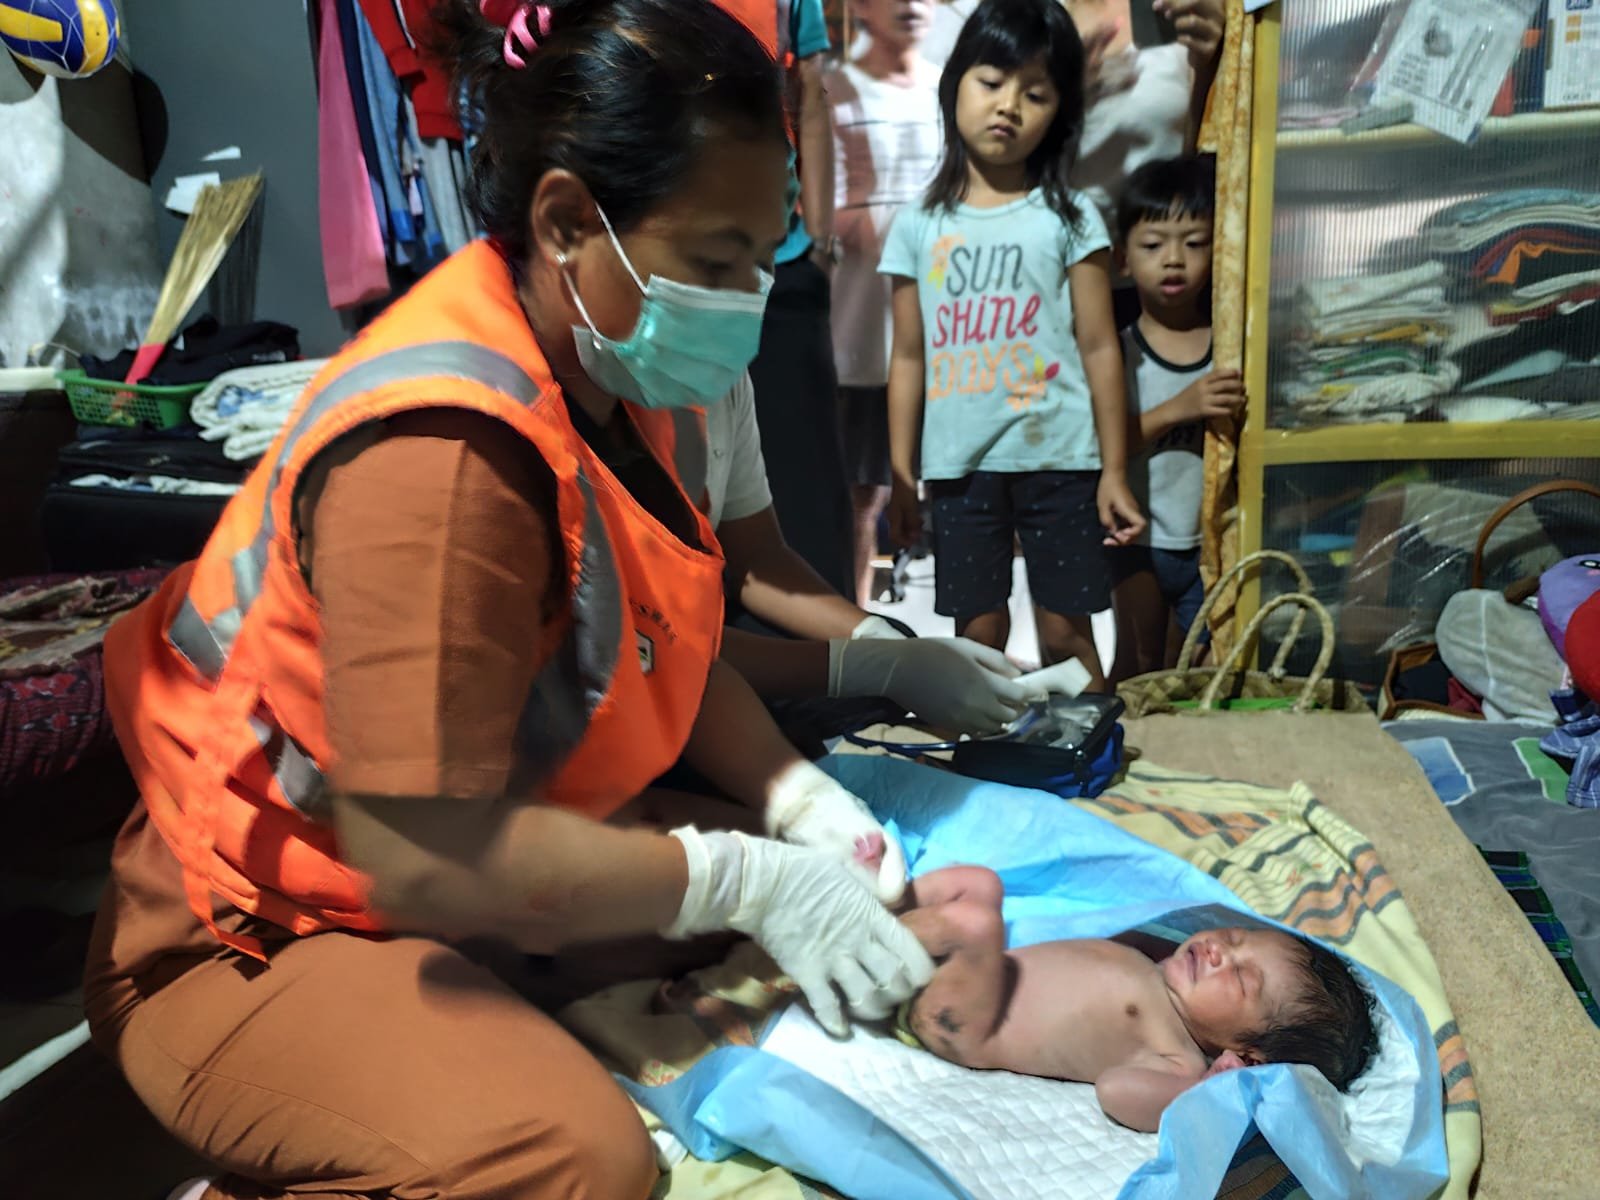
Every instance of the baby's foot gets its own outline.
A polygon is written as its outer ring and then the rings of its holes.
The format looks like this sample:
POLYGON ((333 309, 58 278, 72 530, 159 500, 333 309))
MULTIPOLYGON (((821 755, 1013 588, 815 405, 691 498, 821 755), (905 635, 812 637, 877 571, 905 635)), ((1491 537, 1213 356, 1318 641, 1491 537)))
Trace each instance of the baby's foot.
POLYGON ((881 866, 886 850, 885 838, 880 832, 858 836, 854 845, 854 862, 876 873, 881 866))

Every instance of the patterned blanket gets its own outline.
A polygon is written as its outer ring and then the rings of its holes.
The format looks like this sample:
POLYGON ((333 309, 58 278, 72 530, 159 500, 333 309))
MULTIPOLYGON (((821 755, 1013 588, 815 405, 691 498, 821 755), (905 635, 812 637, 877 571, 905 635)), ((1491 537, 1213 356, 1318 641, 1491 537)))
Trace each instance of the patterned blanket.
MULTIPOLYGON (((1446 1093, 1446 1128, 1452 1178, 1444 1197, 1464 1197, 1481 1153, 1481 1127, 1471 1070, 1434 964, 1398 891, 1367 840, 1299 785, 1286 791, 1167 770, 1135 762, 1124 781, 1097 799, 1072 802, 1207 871, 1264 915, 1330 942, 1412 992, 1433 1027, 1446 1093)), ((721 966, 694 973, 677 983, 645 982, 620 985, 568 1006, 561 1020, 618 1071, 642 1083, 657 1084, 676 1078, 719 1044, 755 1045, 767 1021, 790 995, 786 982, 753 946, 740 945, 721 966)), ((681 1158, 657 1194, 680 1200, 811 1200, 836 1194, 749 1155, 718 1164, 681 1158)), ((1219 1194, 1220 1200, 1294 1200, 1305 1192, 1259 1136, 1242 1145, 1219 1194)), ((659 1130, 657 1118, 645 1112, 647 1126, 659 1130)))
POLYGON ((105 709, 100 647, 106 628, 116 616, 140 602, 165 577, 165 569, 138 569, 91 577, 62 575, 14 579, 0 585, 0 797, 14 788, 59 778, 90 757, 112 749, 115 741, 105 709))
MULTIPOLYGON (((1451 1178, 1442 1196, 1465 1198, 1483 1148, 1477 1093, 1466 1052, 1435 964, 1399 892, 1366 837, 1318 801, 1303 784, 1286 791, 1168 770, 1139 761, 1117 787, 1094 800, 1075 801, 1133 834, 1173 852, 1218 879, 1260 913, 1334 945, 1408 990, 1421 1006, 1433 1030, 1445 1091, 1445 1123, 1451 1178)), ((1294 1190, 1253 1194, 1294 1196, 1294 1190)))

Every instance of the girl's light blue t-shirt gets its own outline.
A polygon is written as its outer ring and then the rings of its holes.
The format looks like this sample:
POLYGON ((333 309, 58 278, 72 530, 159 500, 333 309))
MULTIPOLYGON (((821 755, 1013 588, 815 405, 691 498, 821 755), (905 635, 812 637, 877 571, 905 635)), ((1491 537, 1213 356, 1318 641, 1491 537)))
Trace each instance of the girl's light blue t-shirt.
POLYGON ((906 205, 894 218, 879 264, 879 273, 916 280, 923 322, 926 384, 920 474, 925 479, 956 479, 976 471, 1098 470, 1101 464, 1088 386, 1075 335, 1067 269, 1110 244, 1104 223, 1093 201, 1080 192, 1070 194, 1081 216, 1076 229, 1050 208, 1040 191, 995 209, 957 206, 953 212, 906 205))

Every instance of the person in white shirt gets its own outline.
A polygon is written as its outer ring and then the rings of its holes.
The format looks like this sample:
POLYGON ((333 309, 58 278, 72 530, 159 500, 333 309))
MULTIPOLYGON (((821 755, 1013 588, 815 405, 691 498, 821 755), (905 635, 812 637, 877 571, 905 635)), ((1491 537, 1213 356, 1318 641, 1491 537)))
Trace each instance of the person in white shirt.
POLYGON ((724 629, 722 656, 767 700, 885 696, 937 727, 960 733, 992 733, 1016 716, 1032 697, 1014 680, 1019 671, 1001 653, 963 638, 906 638, 886 620, 868 613, 837 593, 786 543, 772 507, 750 381, 746 375, 724 401, 706 409, 708 516, 725 553, 729 596, 747 612, 795 638, 765 636, 730 626, 724 629))
POLYGON ((852 14, 867 35, 865 49, 828 73, 826 84, 834 128, 835 229, 840 254, 833 280, 831 324, 839 386, 838 405, 839 429, 854 512, 856 600, 864 606, 871 598, 878 521, 889 494, 887 411, 888 349, 891 336, 889 282, 876 271, 883 239, 900 205, 919 202, 939 164, 943 142, 937 92, 940 70, 921 55, 921 46, 934 18, 934 0, 852 0, 852 14))

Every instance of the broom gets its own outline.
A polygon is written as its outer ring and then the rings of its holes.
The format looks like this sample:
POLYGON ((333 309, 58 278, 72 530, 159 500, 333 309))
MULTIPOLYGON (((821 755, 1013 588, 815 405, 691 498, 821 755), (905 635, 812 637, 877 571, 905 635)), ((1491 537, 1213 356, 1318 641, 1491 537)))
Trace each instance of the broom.
POLYGON ((262 188, 263 176, 258 172, 246 177, 208 186, 201 191, 181 233, 159 295, 156 308, 124 383, 137 384, 149 375, 180 324, 216 272, 229 247, 242 226, 262 188))

